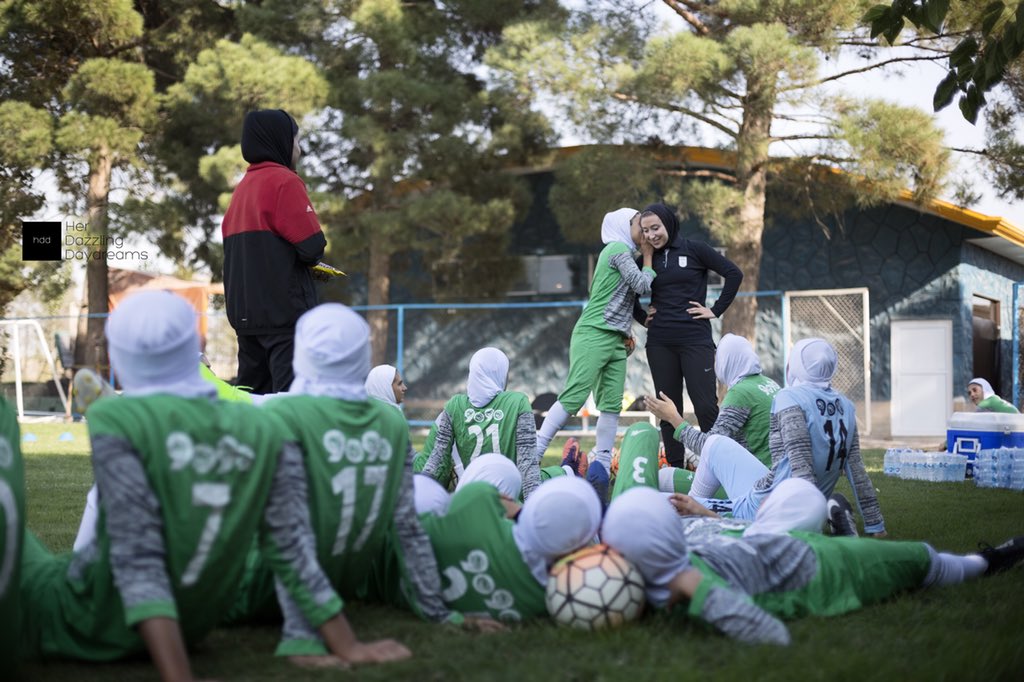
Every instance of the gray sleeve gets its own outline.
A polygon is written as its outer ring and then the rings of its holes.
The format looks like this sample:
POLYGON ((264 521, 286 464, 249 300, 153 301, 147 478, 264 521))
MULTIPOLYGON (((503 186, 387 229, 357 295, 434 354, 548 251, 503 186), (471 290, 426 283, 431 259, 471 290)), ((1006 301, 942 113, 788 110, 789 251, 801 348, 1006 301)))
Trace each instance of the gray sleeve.
POLYGON ((700 457, 702 448, 709 434, 704 433, 694 426, 690 425, 680 433, 678 439, 684 446, 692 451, 700 457))
POLYGON ((445 620, 451 613, 441 598, 441 581, 435 556, 429 539, 420 522, 415 509, 415 502, 412 463, 409 459, 402 470, 402 477, 394 517, 397 538, 407 571, 407 577, 411 584, 419 612, 430 621, 439 622, 445 620))
POLYGON ((540 484, 540 470, 536 452, 537 446, 537 437, 535 416, 531 413, 521 413, 517 419, 516 438, 516 459, 518 468, 522 477, 522 497, 524 502, 540 484))
POLYGON ((857 505, 862 516, 866 533, 877 533, 885 530, 884 521, 873 483, 867 473, 862 460, 859 443, 859 433, 855 429, 845 464, 846 472, 855 496, 857 505))
POLYGON ((757 606, 746 595, 721 586, 714 586, 708 593, 703 604, 701 617, 720 631, 732 639, 749 644, 763 644, 786 645, 790 644, 790 635, 784 623, 757 606))
POLYGON ((723 435, 746 447, 744 427, 748 420, 751 413, 751 408, 730 405, 720 409, 719 414, 708 435, 723 435))
POLYGON ((263 513, 260 544, 262 557, 275 574, 275 584, 279 579, 282 584, 278 594, 285 620, 285 631, 305 632, 313 625, 318 626, 340 611, 341 602, 316 559, 316 550, 309 512, 306 473, 299 445, 287 441, 283 446, 274 475, 268 501, 263 513), (298 622, 299 615, 307 623, 298 622))
MULTIPOLYGON (((454 439, 454 433, 450 417, 446 410, 442 410, 435 421, 436 431, 434 445, 421 473, 429 476, 437 480, 443 468, 444 459, 453 457, 451 450, 454 439)), ((447 485, 449 481, 440 481, 443 485, 447 485)))
MULTIPOLYGON (((783 409, 772 417, 773 421, 777 416, 778 433, 781 439, 780 443, 783 453, 788 456, 793 477, 806 480, 817 486, 817 482, 813 465, 813 448, 810 434, 808 430, 806 416, 800 407, 794 406, 783 409)), ((773 462, 778 461, 773 451, 773 462)))
POLYGON ((137 606, 158 602, 175 603, 166 567, 162 520, 159 501, 150 486, 138 454, 130 442, 114 436, 101 435, 92 437, 91 442, 93 466, 100 504, 106 516, 106 530, 110 540, 110 562, 114 581, 126 610, 137 606))
MULTIPOLYGON (((649 295, 651 291, 651 285, 655 275, 652 270, 644 271, 637 265, 630 252, 622 252, 611 257, 608 262, 611 267, 618 271, 627 287, 632 291, 641 296, 649 295)), ((632 306, 630 306, 630 314, 632 314, 632 306)))

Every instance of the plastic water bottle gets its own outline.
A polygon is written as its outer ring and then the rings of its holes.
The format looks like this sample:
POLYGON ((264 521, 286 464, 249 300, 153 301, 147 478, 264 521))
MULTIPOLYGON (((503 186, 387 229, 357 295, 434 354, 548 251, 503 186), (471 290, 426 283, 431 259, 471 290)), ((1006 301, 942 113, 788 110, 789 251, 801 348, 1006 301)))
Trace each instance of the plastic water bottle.
POLYGON ((1015 448, 1014 452, 1010 487, 1015 490, 1024 490, 1024 448, 1015 448))

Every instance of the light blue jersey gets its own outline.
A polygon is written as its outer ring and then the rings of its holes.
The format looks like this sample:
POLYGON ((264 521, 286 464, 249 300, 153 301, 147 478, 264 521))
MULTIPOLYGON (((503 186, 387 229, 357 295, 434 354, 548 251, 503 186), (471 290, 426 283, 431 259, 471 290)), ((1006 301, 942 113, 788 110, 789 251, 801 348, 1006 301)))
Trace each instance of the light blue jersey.
MULTIPOLYGON (((849 443, 852 431, 856 429, 855 408, 850 400, 831 388, 824 389, 806 385, 782 389, 773 399, 772 413, 776 414, 790 407, 799 407, 805 416, 806 426, 811 439, 813 473, 818 487, 826 497, 832 494, 846 463, 849 452, 849 443)), ((791 463, 787 454, 779 462, 780 467, 773 467, 777 480, 792 476, 791 463)))

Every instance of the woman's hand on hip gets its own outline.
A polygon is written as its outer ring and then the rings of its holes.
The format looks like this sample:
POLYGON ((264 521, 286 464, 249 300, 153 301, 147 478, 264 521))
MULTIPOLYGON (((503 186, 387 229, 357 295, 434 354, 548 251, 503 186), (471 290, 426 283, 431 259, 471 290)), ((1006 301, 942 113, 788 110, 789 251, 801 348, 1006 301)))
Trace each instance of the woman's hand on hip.
POLYGON ((693 319, 714 319, 716 316, 709 308, 696 301, 688 301, 693 306, 686 310, 691 315, 693 319))

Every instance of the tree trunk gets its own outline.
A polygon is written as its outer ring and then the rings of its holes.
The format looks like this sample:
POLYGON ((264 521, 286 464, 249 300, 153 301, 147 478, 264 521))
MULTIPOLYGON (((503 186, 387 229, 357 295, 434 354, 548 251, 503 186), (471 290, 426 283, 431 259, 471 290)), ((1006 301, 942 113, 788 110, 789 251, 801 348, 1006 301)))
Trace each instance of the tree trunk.
MULTIPOLYGON (((768 150, 774 95, 769 94, 772 89, 751 79, 748 83, 748 93, 744 100, 744 115, 737 139, 737 186, 743 193, 736 232, 729 245, 729 257, 743 272, 744 277, 740 289, 741 293, 758 291, 766 199, 768 150)), ((753 343, 756 339, 756 327, 758 304, 755 296, 736 297, 723 319, 723 332, 729 332, 745 337, 753 343)))
MULTIPOLYGON (((87 234, 99 243, 89 249, 86 274, 88 309, 90 316, 108 313, 108 291, 107 238, 108 198, 112 168, 111 154, 104 144, 98 151, 95 161, 90 168, 89 183, 86 205, 88 228, 87 234)), ((104 375, 109 367, 104 333, 105 317, 89 317, 87 325, 85 356, 87 365, 95 367, 104 375)))
MULTIPOLYGON (((390 253, 383 239, 377 233, 370 236, 369 252, 368 285, 368 302, 370 306, 389 304, 390 278, 390 253)), ((389 310, 369 310, 367 316, 371 333, 371 361, 373 366, 387 362, 386 356, 389 324, 389 310)))

